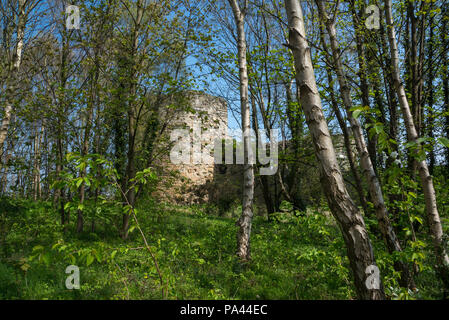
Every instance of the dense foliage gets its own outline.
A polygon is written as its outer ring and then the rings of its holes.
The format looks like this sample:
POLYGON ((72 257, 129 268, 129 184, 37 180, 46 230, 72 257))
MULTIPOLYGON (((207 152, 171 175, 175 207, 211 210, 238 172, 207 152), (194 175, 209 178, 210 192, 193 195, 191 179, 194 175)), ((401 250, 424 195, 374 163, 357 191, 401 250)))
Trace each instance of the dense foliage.
MULTIPOLYGON (((253 259, 249 265, 241 265, 235 256, 235 218, 238 213, 238 208, 223 215, 216 207, 195 206, 190 208, 157 204, 147 201, 139 207, 141 226, 146 233, 159 263, 169 299, 352 299, 356 298, 351 286, 351 277, 343 243, 335 223, 325 210, 293 214, 286 212, 277 213, 275 220, 269 222, 258 216, 254 222, 252 249, 253 259)), ((117 236, 120 226, 120 211, 115 207, 103 207, 103 212, 98 216, 96 232, 76 233, 72 230, 64 233, 57 219, 58 215, 51 203, 21 200, 1 199, 1 212, 8 212, 6 246, 2 248, 0 289, 2 299, 162 299, 161 286, 157 272, 140 236, 135 229, 131 234, 128 242, 124 243, 117 236), (81 290, 67 290, 65 286, 65 269, 70 263, 80 266, 81 280, 81 290)), ((386 291, 390 299, 407 299, 438 298, 440 289, 436 284, 435 275, 431 267, 434 260, 425 238, 411 244, 412 251, 404 253, 419 265, 420 273, 416 279, 419 291, 414 294, 398 287, 391 257, 384 253, 382 241, 378 239, 374 241, 376 252, 380 253, 377 260, 385 281, 386 291)), ((88 205, 87 210, 95 210, 94 206, 88 205)), ((369 224, 374 226, 376 222, 368 220, 369 224)))
MULTIPOLYGON (((383 299, 449 299, 449 71, 448 0, 349 1, 239 0, 107 0, 75 1, 81 15, 79 28, 67 28, 67 0, 0 0, 0 299, 383 299), (268 143, 279 141, 277 174, 266 176, 260 173, 264 164, 244 162, 239 176, 214 187, 220 198, 200 204, 166 202, 162 185, 169 184, 165 169, 174 181, 180 176, 165 167, 170 152, 168 112, 200 116, 187 99, 191 92, 205 92, 228 101, 228 129, 265 129, 268 143), (81 289, 69 291, 65 286, 67 265, 81 267, 81 289), (365 288, 366 267, 379 267, 381 288, 365 288), (272 138, 273 129, 278 129, 279 136, 272 138)), ((232 146, 243 145, 247 155, 251 140, 246 135, 232 146)))

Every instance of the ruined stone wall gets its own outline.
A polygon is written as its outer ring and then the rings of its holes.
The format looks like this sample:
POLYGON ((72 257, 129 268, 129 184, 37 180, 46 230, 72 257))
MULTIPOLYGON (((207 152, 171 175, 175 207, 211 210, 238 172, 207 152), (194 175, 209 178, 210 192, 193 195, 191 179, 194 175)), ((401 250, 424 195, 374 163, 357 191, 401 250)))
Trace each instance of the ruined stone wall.
MULTIPOLYGON (((184 143, 182 153, 190 153, 190 163, 174 163, 170 158, 169 154, 164 155, 160 160, 161 176, 164 182, 158 194, 167 200, 187 204, 204 202, 209 200, 209 195, 215 187, 213 186, 214 176, 217 170, 213 157, 214 139, 224 139, 227 134, 227 103, 224 99, 201 92, 191 91, 186 94, 186 105, 183 109, 166 107, 160 111, 160 117, 168 124, 165 133, 168 142, 174 129, 188 130, 190 139, 184 143), (199 148, 194 147, 190 142, 195 142, 199 148)), ((168 149, 172 150, 176 141, 171 143, 168 149)))
MULTIPOLYGON (((189 139, 182 147, 182 151, 189 153, 189 163, 173 163, 170 158, 169 150, 173 150, 173 143, 169 145, 165 142, 158 144, 169 151, 157 158, 158 174, 161 180, 157 193, 157 199, 180 204, 187 204, 211 202, 217 203, 230 202, 240 199, 242 188, 243 166, 235 164, 214 164, 213 149, 215 140, 228 138, 227 103, 224 99, 212 96, 202 92, 191 91, 182 99, 169 103, 160 110, 159 117, 164 124, 166 141, 170 141, 170 134, 177 129, 184 129, 188 131, 189 139), (204 159, 200 153, 208 149, 209 159, 204 159), (200 142, 199 150, 192 147, 192 142, 200 142)), ((309 198, 322 196, 318 170, 313 161, 309 165, 300 166, 299 170, 302 172, 300 176, 301 188, 310 193, 309 198)), ((342 170, 346 172, 350 170, 344 145, 343 135, 333 135, 333 141, 336 151, 336 155, 342 170)), ((261 211, 265 210, 264 202, 259 182, 256 178, 255 204, 261 211)), ((268 179, 271 191, 279 193, 280 188, 274 176, 269 176, 268 179)), ((305 137, 304 145, 312 145, 309 137, 305 137)), ((288 168, 283 168, 284 180, 289 173, 288 168)), ((356 157, 355 146, 351 145, 353 150, 356 157)), ((288 148, 288 141, 283 144, 288 148)), ((318 203, 321 199, 315 199, 318 203)))

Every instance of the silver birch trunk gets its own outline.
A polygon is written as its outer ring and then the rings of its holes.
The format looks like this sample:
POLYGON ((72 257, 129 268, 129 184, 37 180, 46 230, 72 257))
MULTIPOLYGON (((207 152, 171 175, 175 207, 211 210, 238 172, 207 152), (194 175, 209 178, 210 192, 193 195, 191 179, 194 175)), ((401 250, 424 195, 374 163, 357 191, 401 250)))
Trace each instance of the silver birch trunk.
MULTIPOLYGON (((440 277, 443 282, 445 296, 449 296, 449 258, 445 249, 443 239, 443 231, 441 221, 438 210, 435 192, 431 175, 430 175, 426 160, 416 160, 418 170, 424 195, 429 232, 432 238, 434 249, 438 263, 437 270, 440 277)), ((392 12, 391 0, 385 0, 385 10, 392 65, 392 72, 394 84, 406 128, 408 141, 418 144, 418 135, 410 109, 403 84, 402 84, 399 71, 399 58, 392 12)))
POLYGON ((24 32, 26 21, 25 6, 26 0, 19 0, 18 21, 16 34, 17 34, 16 46, 10 64, 8 77, 7 82, 6 100, 3 117, 0 129, 0 147, 3 147, 5 141, 7 136, 9 125, 11 120, 12 112, 12 104, 11 100, 14 93, 14 88, 13 83, 16 75, 19 69, 21 63, 23 46, 24 38, 24 32))
MULTIPOLYGON (((363 174, 367 183, 371 200, 373 203, 380 230, 387 248, 390 253, 402 251, 400 244, 389 218, 380 183, 373 166, 359 120, 353 117, 353 113, 351 110, 353 106, 350 90, 340 57, 340 52, 336 36, 335 22, 329 18, 326 12, 325 2, 321 0, 316 0, 318 8, 320 19, 325 25, 329 37, 333 61, 333 67, 336 73, 340 89, 340 93, 351 127, 360 159, 363 174)), ((397 268, 401 273, 401 277, 404 286, 414 288, 409 270, 405 263, 398 261, 397 268)))
POLYGON ((243 138, 244 140, 244 161, 243 183, 242 206, 242 214, 237 223, 239 229, 237 233, 237 256, 243 261, 248 261, 250 258, 250 238, 253 214, 254 182, 254 171, 253 162, 249 161, 250 151, 250 110, 248 102, 248 82, 246 52, 246 40, 244 28, 244 23, 245 13, 247 6, 247 1, 245 1, 245 7, 241 10, 236 0, 229 0, 232 10, 237 28, 238 48, 238 57, 240 84, 240 94, 243 138))
POLYGON ((295 65, 297 85, 300 89, 300 100, 312 138, 320 170, 320 180, 331 211, 338 223, 345 241, 350 264, 354 277, 356 291, 359 299, 385 299, 379 274, 376 286, 369 286, 365 283, 367 279, 366 270, 376 264, 370 240, 361 214, 348 193, 338 164, 328 127, 322 109, 321 101, 317 87, 309 47, 306 36, 302 11, 299 1, 295 0, 285 0, 289 31, 289 46, 293 53, 295 65))

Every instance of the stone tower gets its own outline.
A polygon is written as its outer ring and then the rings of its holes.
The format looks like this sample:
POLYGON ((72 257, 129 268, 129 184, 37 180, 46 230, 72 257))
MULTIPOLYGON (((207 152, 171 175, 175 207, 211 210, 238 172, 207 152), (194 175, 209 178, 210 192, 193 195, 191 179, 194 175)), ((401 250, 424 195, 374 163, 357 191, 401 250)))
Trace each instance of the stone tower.
POLYGON ((214 187, 214 176, 217 170, 213 157, 213 150, 215 139, 224 139, 227 135, 228 116, 227 111, 227 103, 225 99, 212 96, 203 92, 189 91, 186 95, 186 107, 180 110, 165 108, 160 112, 160 116, 167 123, 166 136, 170 142, 170 150, 161 164, 163 168, 162 179, 166 180, 160 195, 170 201, 187 204, 204 202, 209 200, 210 189, 214 187), (171 159, 176 152, 172 150, 181 150, 184 156, 183 161, 177 163, 171 159), (175 129, 179 132, 183 130, 188 136, 182 144, 176 138, 175 129), (188 160, 184 157, 189 154, 188 160))

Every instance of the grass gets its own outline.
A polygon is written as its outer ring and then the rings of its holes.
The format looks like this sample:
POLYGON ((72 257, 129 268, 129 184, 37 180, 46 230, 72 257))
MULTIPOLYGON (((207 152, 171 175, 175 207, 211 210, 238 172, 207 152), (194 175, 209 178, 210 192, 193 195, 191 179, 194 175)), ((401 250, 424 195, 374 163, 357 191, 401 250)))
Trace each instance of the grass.
MULTIPOLYGON (((180 207, 164 205, 149 205, 140 207, 138 213, 140 223, 160 266, 163 279, 162 286, 157 271, 137 229, 133 231, 127 241, 120 240, 114 223, 119 224, 119 211, 112 208, 108 211, 109 218, 98 219, 96 231, 77 234, 70 231, 64 233, 58 222, 58 214, 49 203, 23 202, 15 205, 15 222, 8 225, 8 233, 6 239, 7 249, 0 262, 0 299, 162 299, 162 287, 168 299, 353 299, 355 296, 345 250, 339 231, 332 218, 312 210, 298 217, 283 213, 278 214, 275 221, 268 222, 264 217, 255 217, 251 237, 252 261, 244 266, 235 257, 236 235, 235 217, 228 218, 204 213, 210 211, 200 207, 180 207), (79 266, 81 289, 68 291, 65 286, 66 275, 65 268, 71 264, 79 266)), ((426 272, 421 281, 433 289, 431 271, 426 272)), ((389 267, 387 262, 384 269, 387 273, 389 267)), ((4 209, 8 205, 2 200, 4 209)))

